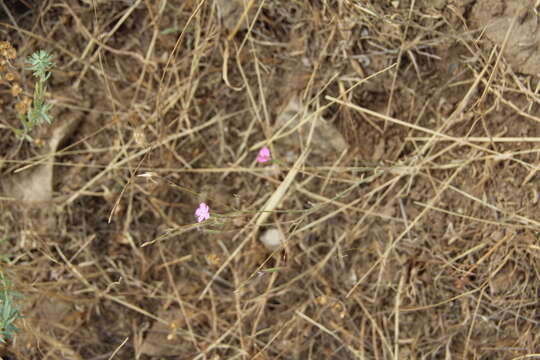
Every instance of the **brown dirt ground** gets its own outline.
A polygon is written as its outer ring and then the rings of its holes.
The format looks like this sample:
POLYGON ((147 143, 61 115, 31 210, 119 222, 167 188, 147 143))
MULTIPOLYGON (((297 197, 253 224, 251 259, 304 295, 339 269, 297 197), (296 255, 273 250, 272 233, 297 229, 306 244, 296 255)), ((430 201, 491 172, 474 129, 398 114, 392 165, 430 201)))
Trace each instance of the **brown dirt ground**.
POLYGON ((540 131, 539 5, 519 0, 160 0, 45 0, 40 2, 0 0, 0 39, 12 43, 18 55, 3 66, 0 87, 1 231, 4 272, 22 294, 20 332, 2 349, 4 359, 505 359, 540 358, 538 295, 540 291, 540 220, 538 178, 540 131), (19 127, 14 104, 32 93, 33 81, 23 59, 40 48, 54 54, 56 65, 49 83, 49 101, 54 104, 55 125, 34 131, 34 143, 20 142, 9 127, 19 127), (280 250, 269 252, 258 239, 266 228, 278 228, 287 239, 280 250), (210 205, 212 218, 196 226, 194 211, 202 200, 210 205), (257 150, 267 144, 276 160, 273 165, 255 163, 257 150), (23 92, 13 95, 17 83, 23 92))

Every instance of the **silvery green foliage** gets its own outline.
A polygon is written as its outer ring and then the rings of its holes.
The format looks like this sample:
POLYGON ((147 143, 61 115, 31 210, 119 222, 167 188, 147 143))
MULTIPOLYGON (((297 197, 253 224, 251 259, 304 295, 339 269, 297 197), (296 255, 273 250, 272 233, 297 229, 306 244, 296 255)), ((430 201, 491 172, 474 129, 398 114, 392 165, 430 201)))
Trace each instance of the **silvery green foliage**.
POLYGON ((31 55, 27 60, 27 63, 30 64, 29 70, 33 70, 33 75, 37 80, 33 96, 32 104, 25 115, 20 115, 19 117, 24 129, 19 134, 20 136, 28 140, 32 140, 28 133, 32 130, 34 126, 43 124, 44 123, 51 124, 52 120, 49 114, 52 105, 45 103, 46 83, 52 73, 50 71, 54 65, 52 61, 52 56, 44 50, 40 50, 31 55))
POLYGON ((18 308, 14 301, 16 297, 20 297, 20 295, 12 290, 9 283, 0 271, 0 279, 2 283, 2 287, 0 290, 0 342, 4 343, 13 337, 14 333, 20 330, 13 324, 16 320, 22 317, 18 308))
POLYGON ((41 50, 34 53, 27 60, 27 64, 28 62, 31 66, 28 68, 34 72, 33 76, 41 80, 46 81, 50 76, 50 71, 54 65, 52 61, 52 56, 48 54, 45 50, 41 50))

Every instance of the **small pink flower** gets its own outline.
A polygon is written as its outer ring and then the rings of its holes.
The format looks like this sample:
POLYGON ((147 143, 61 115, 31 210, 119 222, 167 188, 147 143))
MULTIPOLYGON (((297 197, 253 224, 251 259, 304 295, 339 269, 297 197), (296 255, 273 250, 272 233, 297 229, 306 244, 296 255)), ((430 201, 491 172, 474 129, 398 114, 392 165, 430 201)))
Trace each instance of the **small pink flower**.
POLYGON ((209 219, 210 216, 209 211, 209 207, 203 202, 201 202, 195 213, 195 215, 197 218, 197 220, 199 223, 205 220, 209 219))
POLYGON ((257 162, 262 163, 264 163, 270 160, 271 160, 271 156, 269 148, 265 146, 266 147, 261 148, 261 149, 258 154, 257 158, 257 162))

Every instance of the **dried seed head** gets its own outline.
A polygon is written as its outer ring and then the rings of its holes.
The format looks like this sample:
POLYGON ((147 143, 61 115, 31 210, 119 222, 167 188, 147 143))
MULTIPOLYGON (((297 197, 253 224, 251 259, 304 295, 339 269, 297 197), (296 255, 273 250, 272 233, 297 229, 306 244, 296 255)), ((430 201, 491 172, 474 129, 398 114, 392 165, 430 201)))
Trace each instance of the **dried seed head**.
POLYGON ((32 99, 28 97, 25 97, 15 105, 15 108, 18 114, 23 115, 25 115, 30 107, 32 102, 32 99))
POLYGON ((20 85, 15 83, 11 88, 11 93, 13 97, 17 97, 22 91, 22 88, 19 86, 20 85))
POLYGON ((15 59, 17 54, 15 49, 13 48, 6 50, 6 54, 5 57, 12 60, 15 59))
POLYGON ((15 59, 17 53, 15 49, 13 48, 9 42, 3 41, 4 42, 0 42, 0 55, 5 58, 8 59, 15 59))
POLYGON ((147 145, 146 135, 145 134, 143 129, 139 127, 134 130, 133 135, 135 142, 137 145, 143 147, 147 145))
POLYGON ((16 112, 21 115, 23 115, 27 113, 28 107, 27 107, 25 102, 23 101, 19 101, 15 106, 16 112))

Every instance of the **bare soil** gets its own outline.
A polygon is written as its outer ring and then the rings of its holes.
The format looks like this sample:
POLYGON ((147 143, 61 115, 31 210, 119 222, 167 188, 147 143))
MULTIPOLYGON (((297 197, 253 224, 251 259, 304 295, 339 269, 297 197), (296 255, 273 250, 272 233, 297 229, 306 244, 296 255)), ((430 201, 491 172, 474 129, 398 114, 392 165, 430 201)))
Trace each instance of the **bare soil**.
POLYGON ((540 289, 540 231, 539 188, 540 98, 539 5, 519 0, 400 0, 393 1, 273 0, 47 0, 39 2, 0 1, 0 41, 9 41, 18 54, 0 67, 0 135, 2 270, 21 294, 19 331, 1 350, 4 359, 512 359, 540 358, 538 296, 540 289), (55 123, 35 130, 33 143, 19 140, 10 128, 20 128, 15 105, 33 92, 34 81, 24 59, 41 48, 54 55, 56 64, 47 88, 55 123), (259 239, 268 228, 283 236, 282 246, 269 250, 259 239), (202 201, 210 205, 210 219, 198 224, 193 213, 202 201), (255 157, 262 146, 270 147, 273 162, 257 163, 255 157))

